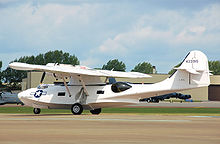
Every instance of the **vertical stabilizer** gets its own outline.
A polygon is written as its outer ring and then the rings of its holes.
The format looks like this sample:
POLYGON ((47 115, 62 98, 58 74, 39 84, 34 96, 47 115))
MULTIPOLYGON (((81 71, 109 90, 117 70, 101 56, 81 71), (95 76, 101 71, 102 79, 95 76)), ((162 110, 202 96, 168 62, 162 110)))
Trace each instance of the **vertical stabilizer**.
POLYGON ((174 68, 177 70, 170 78, 170 79, 172 82, 172 87, 176 89, 184 89, 200 87, 207 86, 211 83, 210 82, 209 71, 208 60, 205 54, 200 51, 191 51, 186 57, 183 61, 179 68, 174 68))

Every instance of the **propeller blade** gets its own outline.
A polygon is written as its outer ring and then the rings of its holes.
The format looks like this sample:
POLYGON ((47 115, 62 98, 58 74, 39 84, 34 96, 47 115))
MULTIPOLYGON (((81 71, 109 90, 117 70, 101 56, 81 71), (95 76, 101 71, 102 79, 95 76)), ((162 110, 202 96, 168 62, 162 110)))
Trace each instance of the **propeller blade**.
POLYGON ((46 74, 46 72, 43 72, 40 83, 42 84, 46 74))
POLYGON ((58 79, 55 73, 53 73, 53 75, 57 82, 58 79))

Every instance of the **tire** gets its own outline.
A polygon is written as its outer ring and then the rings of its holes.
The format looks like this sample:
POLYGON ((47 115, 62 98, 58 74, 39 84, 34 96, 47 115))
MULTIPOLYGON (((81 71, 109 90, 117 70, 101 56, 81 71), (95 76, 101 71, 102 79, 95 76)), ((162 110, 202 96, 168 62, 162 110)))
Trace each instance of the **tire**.
POLYGON ((83 112, 83 108, 81 104, 77 103, 73 104, 71 108, 71 112, 75 115, 79 115, 83 112))
POLYGON ((92 114, 97 115, 101 113, 101 108, 97 108, 99 109, 90 110, 90 111, 92 114))
POLYGON ((40 108, 34 108, 33 110, 34 114, 40 114, 41 110, 40 108))

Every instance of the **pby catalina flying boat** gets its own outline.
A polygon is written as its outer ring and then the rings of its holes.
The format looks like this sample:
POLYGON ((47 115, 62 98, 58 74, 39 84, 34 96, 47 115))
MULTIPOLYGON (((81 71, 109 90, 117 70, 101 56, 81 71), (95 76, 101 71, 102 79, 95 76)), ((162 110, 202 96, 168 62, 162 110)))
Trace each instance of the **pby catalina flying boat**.
POLYGON ((122 72, 90 69, 83 66, 77 66, 58 64, 37 65, 15 62, 9 64, 10 67, 17 70, 32 70, 44 72, 41 81, 42 83, 46 73, 63 80, 64 84, 60 85, 50 84, 41 84, 36 88, 32 88, 24 91, 18 94, 21 101, 26 105, 33 107, 35 114, 39 114, 41 108, 54 109, 71 109, 72 113, 79 116, 84 110, 89 110, 93 114, 98 114, 101 112, 101 108, 109 107, 122 106, 139 103, 140 99, 156 96, 184 90, 207 86, 210 84, 208 61, 206 55, 199 51, 191 51, 186 57, 178 68, 175 68, 176 72, 168 78, 161 82, 153 84, 134 84, 126 82, 107 82, 108 78, 146 78, 151 76, 145 74, 134 72, 122 72), (104 77, 107 79, 103 82, 100 77, 104 77), (65 82, 67 77, 69 78, 69 83, 65 82))

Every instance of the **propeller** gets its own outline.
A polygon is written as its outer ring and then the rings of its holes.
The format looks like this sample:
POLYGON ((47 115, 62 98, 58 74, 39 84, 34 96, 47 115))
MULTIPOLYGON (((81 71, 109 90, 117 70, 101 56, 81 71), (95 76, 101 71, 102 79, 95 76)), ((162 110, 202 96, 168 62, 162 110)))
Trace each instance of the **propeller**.
POLYGON ((42 84, 46 74, 46 72, 43 72, 40 82, 40 84, 42 84))
POLYGON ((55 73, 53 73, 53 75, 57 82, 58 79, 55 73))

